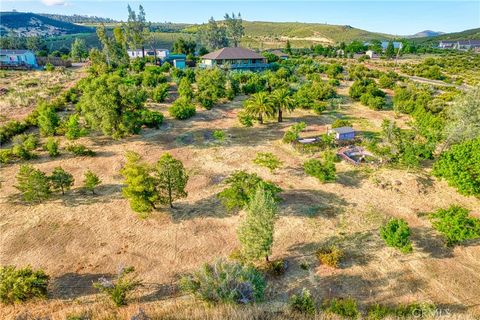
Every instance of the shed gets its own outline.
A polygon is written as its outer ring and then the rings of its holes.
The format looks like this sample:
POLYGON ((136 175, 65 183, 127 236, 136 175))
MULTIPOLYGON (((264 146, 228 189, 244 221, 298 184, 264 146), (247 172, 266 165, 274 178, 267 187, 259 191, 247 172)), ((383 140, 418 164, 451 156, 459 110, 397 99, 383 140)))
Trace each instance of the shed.
POLYGON ((287 60, 289 57, 289 55, 279 50, 275 50, 271 51, 271 53, 279 58, 279 59, 283 60, 287 60))
POLYGON ((341 127, 329 129, 328 132, 330 134, 334 134, 336 139, 339 140, 351 140, 355 138, 355 132, 353 128, 352 127, 344 126, 346 127, 341 127))
POLYGON ((367 56, 371 59, 373 59, 378 58, 378 54, 376 53, 372 50, 367 50, 365 54, 367 56))
POLYGON ((8 68, 8 67, 33 68, 37 68, 38 66, 35 55, 32 51, 28 50, 10 50, 0 49, 0 66, 8 68))

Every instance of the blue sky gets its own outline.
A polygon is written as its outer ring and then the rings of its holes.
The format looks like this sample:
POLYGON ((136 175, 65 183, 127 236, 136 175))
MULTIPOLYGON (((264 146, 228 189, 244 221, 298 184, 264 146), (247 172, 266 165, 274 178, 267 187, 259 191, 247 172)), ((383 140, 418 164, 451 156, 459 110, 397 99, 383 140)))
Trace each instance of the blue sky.
POLYGON ((190 22, 199 23, 207 21, 211 15, 216 19, 221 19, 225 12, 241 12, 244 19, 252 21, 286 21, 313 22, 345 25, 349 25, 366 30, 401 35, 411 34, 428 29, 436 31, 453 32, 480 27, 480 1, 396 1, 392 0, 380 1, 324 1, 320 0, 300 1, 235 1, 231 0, 217 1, 185 1, 181 0, 173 1, 140 1, 99 0, 93 1, 71 0, 2 0, 0 5, 1 11, 9 11, 13 9, 30 12, 93 15, 123 20, 126 19, 126 7, 129 2, 135 8, 141 3, 146 11, 148 20, 155 22, 190 22))

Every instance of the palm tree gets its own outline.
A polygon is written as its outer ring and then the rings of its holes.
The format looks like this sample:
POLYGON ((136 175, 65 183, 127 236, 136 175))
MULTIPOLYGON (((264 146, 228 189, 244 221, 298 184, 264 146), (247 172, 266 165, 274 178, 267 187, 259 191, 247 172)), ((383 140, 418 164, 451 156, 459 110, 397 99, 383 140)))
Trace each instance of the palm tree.
POLYGON ((272 116, 275 112, 273 105, 270 100, 267 92, 259 92, 252 95, 245 103, 245 111, 250 115, 258 118, 259 123, 263 125, 263 118, 266 116, 272 116))
POLYGON ((272 92, 272 97, 274 109, 278 114, 278 122, 282 122, 283 120, 283 112, 286 111, 293 111, 295 107, 295 102, 294 98, 290 95, 290 90, 286 88, 281 88, 272 92))

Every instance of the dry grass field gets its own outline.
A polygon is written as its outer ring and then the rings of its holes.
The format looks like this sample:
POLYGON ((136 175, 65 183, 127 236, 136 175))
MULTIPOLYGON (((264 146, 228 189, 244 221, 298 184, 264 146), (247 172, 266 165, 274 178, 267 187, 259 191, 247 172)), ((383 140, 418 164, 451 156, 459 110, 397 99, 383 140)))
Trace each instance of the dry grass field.
MULTIPOLYGON (((337 182, 324 184, 304 174, 301 163, 314 155, 301 154, 280 141, 286 128, 296 121, 305 121, 308 126, 304 136, 324 133, 334 117, 342 114, 352 119, 355 127, 362 131, 379 131, 383 118, 393 119, 405 125, 407 118, 397 118, 392 111, 373 111, 347 98, 348 87, 344 82, 338 91, 345 98, 338 110, 320 115, 301 110, 286 115, 283 123, 270 122, 250 128, 241 127, 236 119, 244 96, 209 110, 198 109, 196 116, 184 121, 175 120, 168 116, 168 104, 151 104, 152 108, 163 112, 166 118, 160 130, 146 129, 139 135, 117 141, 101 136, 84 137, 79 141, 97 152, 97 156, 81 158, 64 154, 52 160, 42 151, 40 158, 30 161, 34 166, 49 173, 58 165, 73 174, 76 180, 74 188, 65 195, 35 206, 28 206, 19 201, 15 177, 20 165, 16 164, 0 167, 0 265, 28 265, 45 270, 52 278, 49 300, 30 302, 24 305, 4 306, 0 309, 0 319, 15 319, 17 315, 48 316, 52 319, 64 319, 69 314, 91 313, 100 318, 127 319, 141 308, 161 319, 229 319, 260 317, 262 313, 254 308, 236 318, 235 311, 204 309, 176 291, 175 284, 179 276, 219 257, 226 257, 239 246, 236 231, 243 214, 228 214, 215 195, 223 189, 222 181, 235 170, 247 170, 279 185, 283 190, 279 218, 276 223, 273 258, 285 258, 289 264, 286 275, 268 281, 267 304, 259 307, 273 311, 282 309, 290 295, 308 287, 317 302, 333 297, 352 297, 358 300, 360 309, 371 303, 394 304, 427 301, 437 304, 441 314, 450 319, 480 318, 480 245, 446 248, 424 213, 459 203, 480 218, 480 199, 460 195, 453 189, 429 176, 429 166, 421 170, 411 171, 384 168, 356 167, 344 162, 337 163, 337 182), (183 162, 190 175, 187 198, 176 202, 174 209, 161 208, 142 219, 131 210, 127 200, 121 196, 122 180, 119 171, 125 162, 124 155, 127 150, 137 151, 151 164, 167 151, 183 162), (92 283, 100 277, 114 274, 120 265, 134 266, 145 284, 128 307, 116 309, 92 288, 92 283), (412 229, 413 253, 406 255, 385 246, 379 235, 379 226, 390 217, 404 218, 412 229), (314 254, 321 245, 334 243, 344 249, 347 255, 338 270, 320 266, 314 254), (258 152, 273 152, 284 164, 273 173, 251 162, 258 152), (80 187, 86 169, 96 172, 103 181, 96 195, 86 194, 80 187), (211 132, 221 129, 227 134, 224 142, 215 141, 211 132)), ((13 119, 27 109, 4 108, 8 102, 3 95, 1 114, 13 119)))
POLYGON ((38 102, 43 99, 48 100, 54 98, 62 91, 76 83, 79 79, 85 75, 83 68, 70 68, 60 72, 28 71, 0 71, 0 125, 10 120, 22 120, 36 107, 38 102))

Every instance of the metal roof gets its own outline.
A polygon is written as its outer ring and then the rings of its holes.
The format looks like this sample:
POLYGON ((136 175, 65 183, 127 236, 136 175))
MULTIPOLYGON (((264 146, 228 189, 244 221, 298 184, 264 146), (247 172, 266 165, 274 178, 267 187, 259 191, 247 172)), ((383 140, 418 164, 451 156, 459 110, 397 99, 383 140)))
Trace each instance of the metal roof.
POLYGON ((28 50, 16 50, 4 49, 0 49, 0 54, 18 54, 33 53, 32 51, 28 50))
POLYGON ((340 134, 349 133, 355 132, 353 128, 348 126, 343 126, 345 127, 332 128, 332 130, 340 134))
POLYGON ((203 59, 219 60, 248 59, 265 59, 263 56, 252 50, 244 48, 238 47, 226 47, 207 54, 201 57, 203 59))

